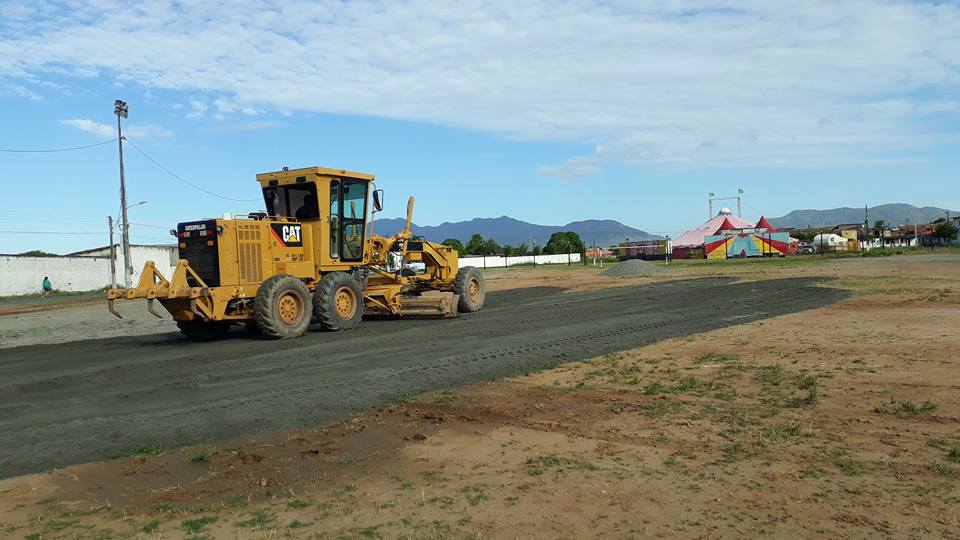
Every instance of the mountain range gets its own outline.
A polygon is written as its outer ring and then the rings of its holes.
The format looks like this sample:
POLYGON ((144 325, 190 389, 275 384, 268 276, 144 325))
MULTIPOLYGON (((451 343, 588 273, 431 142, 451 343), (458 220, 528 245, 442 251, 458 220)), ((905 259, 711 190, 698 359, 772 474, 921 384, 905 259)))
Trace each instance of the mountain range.
MULTIPOLYGON (((588 220, 572 222, 559 226, 533 224, 506 216, 495 218, 475 218, 467 221, 445 222, 436 226, 423 226, 411 224, 412 233, 434 242, 441 242, 448 238, 455 238, 466 244, 473 234, 479 234, 486 239, 493 238, 498 244, 515 246, 521 244, 534 245, 544 246, 552 233, 570 231, 576 232, 583 240, 585 244, 592 244, 595 239, 598 244, 614 243, 631 240, 659 239, 659 237, 612 220, 588 220)), ((373 227, 376 234, 388 236, 403 230, 405 223, 404 218, 383 218, 375 220, 373 227)))
MULTIPOLYGON (((853 223, 863 223, 865 218, 864 208, 856 208, 843 207, 825 210, 795 210, 782 217, 767 219, 776 227, 791 227, 802 228, 853 223)), ((933 207, 918 207, 908 204, 897 203, 875 206, 867 209, 867 218, 871 226, 878 220, 882 220, 888 225, 894 225, 912 224, 916 221, 920 223, 928 223, 936 219, 946 217, 948 211, 951 216, 959 215, 960 212, 933 207)))

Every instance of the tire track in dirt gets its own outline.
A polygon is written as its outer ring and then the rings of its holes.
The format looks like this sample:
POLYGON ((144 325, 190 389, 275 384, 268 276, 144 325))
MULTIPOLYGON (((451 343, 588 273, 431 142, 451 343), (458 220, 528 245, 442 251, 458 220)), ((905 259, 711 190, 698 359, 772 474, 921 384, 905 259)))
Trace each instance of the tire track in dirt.
POLYGON ((728 279, 708 279, 567 293, 553 288, 520 289, 489 294, 487 309, 450 320, 365 321, 357 330, 340 333, 315 332, 297 340, 278 342, 255 339, 240 331, 222 343, 192 344, 174 333, 5 349, 0 354, 0 477, 131 453, 138 445, 175 446, 242 437, 265 431, 320 425, 395 399, 401 396, 509 376, 641 346, 662 340, 826 305, 847 297, 844 291, 821 287, 811 278, 735 283, 728 279))

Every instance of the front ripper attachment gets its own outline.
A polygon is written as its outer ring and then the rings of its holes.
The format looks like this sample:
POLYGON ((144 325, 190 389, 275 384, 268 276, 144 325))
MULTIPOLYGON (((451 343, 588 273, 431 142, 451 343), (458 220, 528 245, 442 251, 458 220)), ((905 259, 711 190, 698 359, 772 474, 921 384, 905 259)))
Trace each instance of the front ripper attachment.
POLYGON ((154 302, 155 298, 189 298, 193 299, 210 294, 206 285, 189 266, 186 260, 179 260, 171 280, 167 280, 159 271, 153 261, 149 261, 145 264, 139 281, 136 287, 130 289, 112 288, 107 291, 108 311, 119 318, 123 316, 114 307, 114 299, 130 299, 143 298, 147 299, 147 307, 149 312, 159 318, 163 318, 162 314, 156 310, 154 302), (188 283, 187 276, 192 278, 201 287, 191 287, 188 283))

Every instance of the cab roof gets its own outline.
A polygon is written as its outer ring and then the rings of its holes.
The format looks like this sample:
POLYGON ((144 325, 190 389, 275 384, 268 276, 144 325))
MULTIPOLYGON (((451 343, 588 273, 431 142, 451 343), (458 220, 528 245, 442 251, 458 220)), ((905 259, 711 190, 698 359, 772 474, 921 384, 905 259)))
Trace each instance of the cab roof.
POLYGON ((271 181, 277 181, 274 185, 278 184, 295 183, 299 177, 306 177, 300 182, 314 180, 319 176, 328 177, 344 177, 369 181, 374 181, 375 177, 373 174, 316 166, 307 168, 289 169, 285 168, 279 171, 260 173, 256 175, 257 181, 265 186, 271 181))

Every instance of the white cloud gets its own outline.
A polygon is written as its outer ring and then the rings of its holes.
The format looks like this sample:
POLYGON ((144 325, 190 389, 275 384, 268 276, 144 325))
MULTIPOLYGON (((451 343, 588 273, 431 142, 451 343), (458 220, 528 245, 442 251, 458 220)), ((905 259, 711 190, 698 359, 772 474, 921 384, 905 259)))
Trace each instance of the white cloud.
MULTIPOLYGON (((112 137, 116 137, 116 130, 114 126, 100 123, 89 119, 69 119, 60 121, 62 124, 74 127, 83 131, 97 135, 105 138, 112 137)), ((153 125, 131 125, 129 126, 124 126, 124 136, 133 139, 140 139, 154 137, 168 137, 173 135, 173 132, 161 126, 153 125)))
POLYGON ((149 9, 131 8, 127 3, 98 0, 63 10, 45 2, 32 2, 32 17, 0 21, 0 69, 16 77, 52 72, 84 77, 111 72, 116 79, 204 96, 191 104, 189 116, 256 114, 266 109, 360 114, 423 121, 495 132, 516 140, 573 141, 605 150, 541 168, 541 172, 567 178, 592 174, 611 162, 717 166, 811 167, 888 162, 902 158, 899 153, 942 142, 956 135, 960 84, 960 6, 954 3, 854 0, 847 2, 702 2, 675 0, 644 5, 636 2, 531 1, 503 3, 414 0, 402 3, 282 2, 156 2, 149 9))
POLYGON ((115 128, 109 125, 103 124, 87 119, 69 119, 60 121, 62 124, 74 127, 83 131, 97 135, 104 138, 115 137, 116 133, 115 128))

